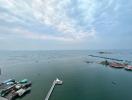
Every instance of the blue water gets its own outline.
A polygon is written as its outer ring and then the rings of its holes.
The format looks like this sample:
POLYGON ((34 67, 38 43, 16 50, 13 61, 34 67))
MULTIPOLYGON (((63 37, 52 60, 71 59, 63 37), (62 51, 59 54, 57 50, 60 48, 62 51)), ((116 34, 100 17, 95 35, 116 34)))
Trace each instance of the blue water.
POLYGON ((64 84, 56 87, 50 99, 51 100, 131 100, 132 98, 132 72, 124 70, 125 69, 117 69, 102 65, 101 65, 97 63, 105 59, 96 58, 87 56, 91 54, 100 56, 116 58, 118 59, 131 60, 132 62, 132 53, 129 49, 129 51, 122 50, 115 50, 117 51, 111 50, 112 54, 99 54, 98 51, 87 50, 77 51, 79 50, 75 51, 1 51, 0 54, 0 67, 2 72, 0 76, 0 81, 2 81, 11 78, 15 78, 16 80, 20 80, 26 78, 27 78, 33 82, 32 89, 30 93, 26 95, 22 98, 17 99, 20 100, 44 100, 45 97, 47 93, 50 88, 53 81, 57 77, 63 80, 64 84), (87 63, 84 61, 93 61, 96 63, 87 63))

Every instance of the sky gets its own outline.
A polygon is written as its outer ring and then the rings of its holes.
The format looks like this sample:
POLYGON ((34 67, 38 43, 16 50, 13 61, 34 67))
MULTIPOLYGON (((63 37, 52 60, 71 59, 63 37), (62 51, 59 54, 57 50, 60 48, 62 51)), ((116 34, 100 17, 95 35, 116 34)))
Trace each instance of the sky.
POLYGON ((132 49, 131 42, 132 44, 132 0, 0 0, 0 50, 68 50, 103 49, 132 49))

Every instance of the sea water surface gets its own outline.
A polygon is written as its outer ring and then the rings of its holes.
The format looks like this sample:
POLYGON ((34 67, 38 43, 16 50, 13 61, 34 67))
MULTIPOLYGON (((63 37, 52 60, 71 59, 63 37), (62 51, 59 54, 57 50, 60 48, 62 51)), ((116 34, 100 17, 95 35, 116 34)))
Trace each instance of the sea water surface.
POLYGON ((103 60, 105 59, 96 58, 88 56, 90 54, 102 56, 106 57, 110 57, 127 60, 132 60, 132 52, 130 51, 111 51, 114 53, 110 54, 99 54, 98 51, 92 51, 86 50, 78 51, 80 50, 74 51, 76 50, 72 51, 0 51, 0 66, 1 70, 0 81, 7 80, 5 79, 13 78, 17 80, 21 80, 25 78, 31 80, 33 84, 31 92, 27 94, 21 98, 16 99, 19 100, 44 100, 51 86, 54 79, 58 78, 62 80, 63 81, 63 85, 56 86, 51 96, 50 100, 132 100, 132 73, 131 71, 127 71, 123 69, 117 69, 106 66, 96 63, 86 63, 86 61, 91 61, 98 62, 103 60))

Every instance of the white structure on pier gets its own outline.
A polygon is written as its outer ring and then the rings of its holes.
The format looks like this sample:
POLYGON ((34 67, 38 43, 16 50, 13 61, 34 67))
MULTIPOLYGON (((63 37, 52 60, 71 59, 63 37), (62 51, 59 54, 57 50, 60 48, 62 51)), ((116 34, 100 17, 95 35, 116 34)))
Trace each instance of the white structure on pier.
POLYGON ((49 98, 51 94, 52 93, 55 86, 56 85, 60 85, 64 82, 62 81, 57 78, 57 79, 53 81, 52 85, 45 99, 45 100, 49 100, 49 98))

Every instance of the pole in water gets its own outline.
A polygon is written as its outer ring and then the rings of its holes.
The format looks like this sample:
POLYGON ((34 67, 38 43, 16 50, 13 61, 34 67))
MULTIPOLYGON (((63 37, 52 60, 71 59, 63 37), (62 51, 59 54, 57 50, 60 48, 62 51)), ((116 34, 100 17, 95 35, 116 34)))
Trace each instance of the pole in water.
POLYGON ((57 78, 57 79, 53 81, 52 85, 45 99, 45 100, 49 100, 49 97, 51 96, 51 92, 52 93, 55 86, 56 85, 60 85, 64 82, 62 81, 57 78))
POLYGON ((1 67, 0 69, 0 76, 1 74, 1 67))

